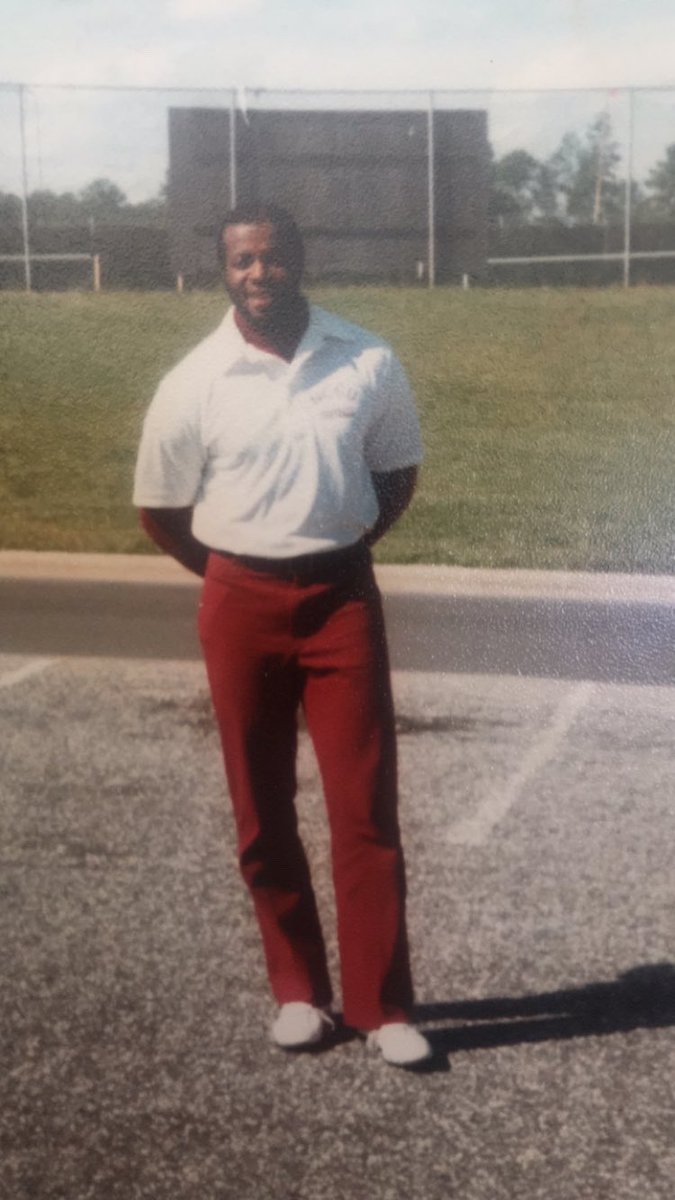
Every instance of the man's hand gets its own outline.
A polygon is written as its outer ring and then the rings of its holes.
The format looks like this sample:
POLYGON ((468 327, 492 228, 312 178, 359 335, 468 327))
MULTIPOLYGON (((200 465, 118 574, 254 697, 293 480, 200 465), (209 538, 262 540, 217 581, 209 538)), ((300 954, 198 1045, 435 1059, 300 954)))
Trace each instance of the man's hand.
POLYGON ((375 524, 367 533, 364 539, 367 545, 371 546, 381 538, 394 524, 398 520, 410 503, 416 486, 418 470, 413 466, 384 473, 372 473, 372 479, 379 505, 379 515, 375 524))
POLYGON ((191 532, 192 506, 181 508, 141 508, 140 513, 140 521, 143 528, 154 543, 188 569, 200 576, 204 577, 209 553, 209 549, 196 539, 191 532))

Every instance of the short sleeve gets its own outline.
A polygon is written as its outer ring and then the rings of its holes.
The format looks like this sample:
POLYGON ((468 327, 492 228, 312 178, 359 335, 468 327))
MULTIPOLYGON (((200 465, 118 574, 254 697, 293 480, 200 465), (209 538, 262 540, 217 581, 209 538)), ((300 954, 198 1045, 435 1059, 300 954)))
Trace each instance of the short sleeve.
POLYGON ((190 411, 165 381, 159 388, 146 415, 136 465, 133 498, 134 504, 140 507, 184 507, 192 505, 196 500, 202 480, 205 458, 196 413, 190 411))
POLYGON ((369 471, 383 473, 419 464, 422 460, 423 452, 419 422, 414 401, 408 381, 402 366, 391 350, 387 349, 375 377, 375 398, 373 420, 365 438, 365 460, 369 471))

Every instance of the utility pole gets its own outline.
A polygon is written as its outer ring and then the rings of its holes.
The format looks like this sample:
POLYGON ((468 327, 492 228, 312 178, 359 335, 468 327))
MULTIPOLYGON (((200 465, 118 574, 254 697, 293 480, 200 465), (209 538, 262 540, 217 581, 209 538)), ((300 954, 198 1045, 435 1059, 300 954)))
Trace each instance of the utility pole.
POLYGON ((22 175, 22 224, 25 282, 25 290, 29 293, 32 289, 28 207, 28 183, 25 126, 24 95, 25 87, 21 83, 18 87, 22 175))
POLYGON ((628 134, 624 215, 624 267, 623 280, 625 289, 630 286, 631 259, 632 207, 633 163, 634 122, 634 92, 632 88, 628 91, 628 103, 629 107, 628 120, 628 134))
POLYGON ((428 104, 427 127, 428 181, 428 288, 435 288, 436 260, 435 213, 435 160, 434 137, 434 93, 430 90, 428 104))

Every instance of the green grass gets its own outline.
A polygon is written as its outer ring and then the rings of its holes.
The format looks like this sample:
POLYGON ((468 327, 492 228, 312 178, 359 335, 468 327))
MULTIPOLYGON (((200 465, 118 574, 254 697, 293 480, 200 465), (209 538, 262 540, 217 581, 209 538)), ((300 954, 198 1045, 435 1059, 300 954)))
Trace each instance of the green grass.
MULTIPOLYGON (((409 372, 419 402, 427 453, 414 506, 379 549, 380 560, 546 568, 675 572, 675 292, 667 289, 486 291, 367 289, 317 289, 315 300, 391 339, 409 372)), ((1 547, 87 551, 148 551, 129 501, 135 451, 143 412, 160 376, 221 317, 224 299, 216 294, 69 294, 32 296, 0 295, 0 543, 1 547)))

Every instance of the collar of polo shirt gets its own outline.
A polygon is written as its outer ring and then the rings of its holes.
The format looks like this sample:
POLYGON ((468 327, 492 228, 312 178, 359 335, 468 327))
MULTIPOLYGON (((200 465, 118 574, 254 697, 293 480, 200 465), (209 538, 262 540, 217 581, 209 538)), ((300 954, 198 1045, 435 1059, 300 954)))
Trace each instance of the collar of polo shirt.
MULTIPOLYGON (((219 349, 220 362, 224 373, 235 369, 239 363, 261 363, 277 357, 247 341, 237 327, 234 317, 234 308, 230 307, 227 311, 218 331, 220 344, 219 349)), ((347 343, 358 340, 359 331, 346 328, 337 328, 329 313, 310 305, 308 326, 299 343, 293 359, 285 364, 288 369, 293 368, 300 360, 305 360, 320 347, 325 340, 337 340, 347 343)))

